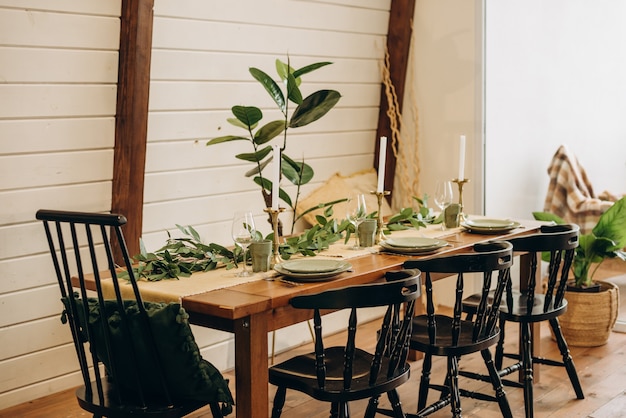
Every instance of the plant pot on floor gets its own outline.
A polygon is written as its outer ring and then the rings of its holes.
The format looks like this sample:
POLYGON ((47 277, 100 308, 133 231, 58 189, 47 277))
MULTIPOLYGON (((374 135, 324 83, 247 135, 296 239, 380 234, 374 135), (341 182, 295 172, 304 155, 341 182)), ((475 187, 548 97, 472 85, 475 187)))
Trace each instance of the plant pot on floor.
POLYGON ((617 318, 619 309, 619 288, 614 284, 609 282, 597 281, 600 285, 600 291, 594 292, 566 291, 565 298, 568 303, 567 312, 558 318, 566 340, 569 346, 588 347, 600 346, 606 344, 617 318))

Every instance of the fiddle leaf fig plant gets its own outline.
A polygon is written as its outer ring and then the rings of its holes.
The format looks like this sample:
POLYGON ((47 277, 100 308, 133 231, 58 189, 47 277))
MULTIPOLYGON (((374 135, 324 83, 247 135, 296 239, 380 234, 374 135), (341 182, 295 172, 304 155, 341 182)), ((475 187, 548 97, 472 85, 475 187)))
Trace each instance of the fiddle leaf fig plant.
MULTIPOLYGON (((609 258, 618 258, 626 262, 626 254, 623 250, 626 245, 626 197, 622 197, 600 216, 597 223, 590 233, 579 235, 579 245, 576 249, 572 267, 576 287, 589 287, 593 282, 593 276, 602 262, 609 258)), ((561 217, 548 212, 533 212, 534 219, 545 221, 552 221, 558 224, 566 223, 561 217)))
POLYGON ((254 182, 260 187, 265 206, 271 206, 272 190, 272 181, 263 175, 263 170, 276 156, 272 155, 272 148, 269 142, 280 137, 281 161, 281 172, 284 177, 296 186, 295 198, 291 197, 284 189, 280 188, 279 196, 295 213, 302 185, 310 182, 314 174, 313 168, 301 160, 292 159, 286 154, 287 144, 287 133, 290 128, 302 127, 318 120, 328 113, 337 103, 341 97, 338 91, 325 89, 316 91, 304 98, 301 90, 302 76, 332 63, 330 62, 318 62, 295 70, 290 64, 277 59, 275 63, 276 71, 282 86, 262 70, 253 67, 248 70, 253 78, 259 82, 272 99, 283 116, 282 119, 275 120, 262 124, 263 112, 257 106, 233 106, 231 110, 234 117, 226 119, 231 125, 246 130, 245 134, 221 136, 206 142, 208 146, 234 141, 245 141, 250 144, 251 152, 236 154, 236 158, 253 164, 252 168, 245 173, 245 177, 252 177, 254 182))

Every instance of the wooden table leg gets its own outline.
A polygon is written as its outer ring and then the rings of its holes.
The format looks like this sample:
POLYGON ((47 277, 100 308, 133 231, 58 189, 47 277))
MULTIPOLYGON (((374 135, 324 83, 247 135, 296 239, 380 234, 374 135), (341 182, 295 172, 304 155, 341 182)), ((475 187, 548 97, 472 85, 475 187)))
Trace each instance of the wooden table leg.
POLYGON ((268 375, 268 344, 267 313, 260 313, 236 321, 234 330, 235 340, 236 417, 241 418, 255 418, 268 416, 269 406, 268 375))

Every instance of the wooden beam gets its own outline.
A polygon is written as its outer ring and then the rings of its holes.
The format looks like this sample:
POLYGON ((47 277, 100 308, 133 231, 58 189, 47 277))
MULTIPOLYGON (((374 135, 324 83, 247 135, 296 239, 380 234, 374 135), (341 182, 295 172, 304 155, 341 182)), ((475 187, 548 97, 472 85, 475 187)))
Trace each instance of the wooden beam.
POLYGON ((153 11, 154 0, 122 0, 117 100, 114 159, 112 191, 112 212, 122 214, 128 218, 128 224, 123 228, 130 255, 139 254, 139 240, 142 230, 144 179, 147 137, 148 105, 150 82, 150 68, 152 45, 153 11))
MULTIPOLYGON (((415 8, 415 0, 392 0, 389 21, 387 39, 387 50, 389 54, 390 68, 390 78, 396 92, 399 103, 399 108, 401 112, 404 93, 412 31, 412 24, 415 8)), ((387 114, 389 107, 383 84, 381 88, 381 94, 374 162, 374 166, 378 169, 379 144, 378 137, 383 136, 388 136, 385 171, 385 190, 392 190, 396 167, 396 160, 391 148, 391 135, 390 120, 387 114)), ((391 201, 390 195, 387 201, 391 201)))

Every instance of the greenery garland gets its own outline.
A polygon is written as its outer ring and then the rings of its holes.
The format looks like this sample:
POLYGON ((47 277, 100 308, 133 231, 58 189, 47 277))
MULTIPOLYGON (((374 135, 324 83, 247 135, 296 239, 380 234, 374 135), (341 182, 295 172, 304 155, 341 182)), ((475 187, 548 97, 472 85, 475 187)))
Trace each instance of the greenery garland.
MULTIPOLYGON (((177 224, 177 227, 184 236, 180 238, 172 238, 169 232, 166 245, 152 253, 146 251, 144 243, 140 241, 140 253, 132 257, 136 263, 133 272, 138 280, 156 281, 189 277, 192 273, 208 271, 222 267, 229 269, 236 268, 243 258, 242 250, 238 246, 232 250, 215 243, 203 244, 199 233, 191 226, 184 227, 177 224)), ((305 256, 314 256, 321 251, 328 249, 330 245, 343 239, 346 244, 355 231, 354 226, 346 219, 335 219, 332 204, 337 202, 321 204, 310 210, 325 207, 324 214, 315 216, 317 223, 299 235, 287 237, 279 247, 281 257, 286 260, 297 254, 305 256)), ((412 208, 404 208, 398 213, 390 217, 386 225, 385 234, 390 234, 394 231, 425 227, 427 223, 438 222, 430 216, 430 212, 424 200, 414 197, 418 205, 417 211, 412 208)), ((372 212, 366 217, 377 219, 378 213, 372 212)), ((121 272, 119 277, 129 279, 128 272, 121 272)), ((273 232, 265 238, 273 241, 273 232)), ((257 232, 257 239, 262 239, 261 234, 257 232)))

